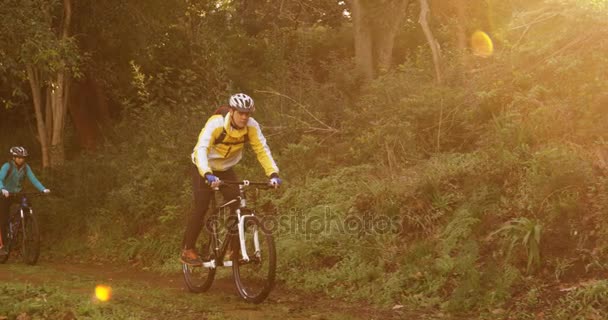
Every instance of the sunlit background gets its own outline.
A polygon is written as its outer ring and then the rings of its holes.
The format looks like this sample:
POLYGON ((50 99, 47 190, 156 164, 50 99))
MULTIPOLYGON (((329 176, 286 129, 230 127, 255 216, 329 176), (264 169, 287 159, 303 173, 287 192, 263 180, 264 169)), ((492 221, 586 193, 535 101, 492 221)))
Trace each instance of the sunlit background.
MULTIPOLYGON (((463 314, 462 318, 509 319, 608 319, 608 117, 608 0, 428 0, 427 24, 421 22, 422 1, 233 0, 53 1, 54 7, 41 10, 35 1, 4 1, 0 7, 0 153, 4 163, 10 145, 25 145, 31 153, 28 162, 40 180, 58 196, 34 199, 44 239, 39 262, 52 269, 51 256, 69 257, 98 273, 90 259, 135 272, 143 268, 162 277, 179 272, 179 248, 192 203, 189 156, 209 115, 234 92, 247 92, 256 100, 256 115, 286 185, 273 193, 257 192, 249 203, 290 222, 345 221, 354 216, 367 223, 354 232, 328 228, 316 233, 280 224, 276 241, 280 286, 306 291, 330 302, 332 297, 355 303, 361 300, 384 309, 397 305, 415 313, 440 312, 437 319, 463 314), (62 40, 63 3, 74 3, 71 29, 62 40), (395 222, 390 233, 373 230, 375 220, 395 222)), ((119 288, 86 281, 76 299, 103 310, 134 305, 119 288)), ((242 179, 267 179, 248 145, 236 170, 242 179)), ((129 288, 146 308, 168 308, 135 284, 129 288)), ((0 312, 17 314, 18 303, 0 303, 0 312)), ((206 296, 185 298, 177 293, 175 300, 195 300, 205 307, 206 296)), ((21 299, 21 295, 5 294, 2 299, 21 299)), ((20 262, 11 256, 8 263, 21 268, 20 262)), ((281 304, 282 297, 271 297, 270 303, 281 304)))

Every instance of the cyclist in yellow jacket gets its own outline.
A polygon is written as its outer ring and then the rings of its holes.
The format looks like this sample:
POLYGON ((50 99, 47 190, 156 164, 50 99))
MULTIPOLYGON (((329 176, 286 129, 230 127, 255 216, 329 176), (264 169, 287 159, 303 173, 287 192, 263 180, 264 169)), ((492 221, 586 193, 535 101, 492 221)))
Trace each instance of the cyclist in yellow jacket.
MULTIPOLYGON (((195 249, 195 244, 203 225, 204 217, 213 194, 212 188, 219 186, 221 180, 239 180, 232 168, 241 160, 245 142, 250 144, 266 174, 269 178, 269 184, 277 187, 282 183, 278 175, 279 171, 257 121, 250 115, 255 111, 254 100, 246 94, 238 93, 230 97, 229 102, 230 107, 221 108, 212 116, 208 120, 200 133, 192 154, 193 170, 192 177, 195 206, 188 221, 183 240, 180 261, 187 264, 201 264, 202 260, 195 249)), ((234 199, 239 195, 238 188, 225 186, 221 190, 225 199, 234 199)))

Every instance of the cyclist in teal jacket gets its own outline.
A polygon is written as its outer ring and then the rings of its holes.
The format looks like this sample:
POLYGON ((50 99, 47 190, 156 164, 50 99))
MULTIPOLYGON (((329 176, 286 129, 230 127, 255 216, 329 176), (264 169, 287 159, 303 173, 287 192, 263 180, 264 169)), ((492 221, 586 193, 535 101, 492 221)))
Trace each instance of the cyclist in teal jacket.
POLYGON ((24 162, 28 154, 26 149, 19 146, 11 147, 9 152, 12 157, 11 161, 4 163, 0 169, 0 241, 0 255, 6 254, 6 250, 2 247, 6 240, 5 236, 9 218, 9 208, 12 203, 19 200, 15 198, 9 198, 10 194, 22 191, 22 183, 26 176, 37 190, 49 194, 50 190, 43 186, 41 182, 36 177, 29 165, 24 162))

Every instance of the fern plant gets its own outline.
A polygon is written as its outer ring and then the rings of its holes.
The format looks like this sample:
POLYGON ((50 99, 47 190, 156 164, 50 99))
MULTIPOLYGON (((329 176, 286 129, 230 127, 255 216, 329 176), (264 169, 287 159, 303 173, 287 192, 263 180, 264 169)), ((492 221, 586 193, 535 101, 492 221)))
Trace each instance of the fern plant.
POLYGON ((533 267, 538 267, 540 264, 540 245, 542 230, 543 228, 539 221, 523 217, 510 220, 497 230, 493 232, 490 236, 499 235, 510 241, 507 253, 509 257, 514 247, 519 243, 524 247, 527 253, 527 263, 526 272, 530 272, 533 267))

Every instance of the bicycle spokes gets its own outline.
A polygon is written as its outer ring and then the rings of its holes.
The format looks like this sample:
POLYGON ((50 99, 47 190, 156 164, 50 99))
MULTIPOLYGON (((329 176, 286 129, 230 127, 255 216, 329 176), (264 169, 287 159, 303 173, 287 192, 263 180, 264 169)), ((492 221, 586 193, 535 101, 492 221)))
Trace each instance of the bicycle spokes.
MULTIPOLYGON (((209 268, 198 265, 198 266, 183 264, 182 267, 183 275, 186 286, 191 292, 198 293, 207 291, 211 286, 214 280, 216 273, 217 268, 209 268)), ((205 243, 207 247, 203 248, 203 255, 207 255, 211 252, 210 249, 211 243, 207 235, 205 243)))
POLYGON ((34 216, 30 214, 24 218, 21 230, 22 234, 21 253, 23 258, 26 263, 31 264, 35 264, 38 259, 40 251, 40 238, 38 225, 37 221, 34 216))
POLYGON ((216 268, 207 268, 200 266, 195 266, 183 264, 183 272, 185 283, 188 289, 192 292, 198 293, 207 291, 210 287, 215 277, 216 268))
POLYGON ((276 257, 274 241, 271 235, 265 232, 261 227, 257 218, 252 217, 245 220, 240 231, 240 240, 238 258, 234 260, 233 271, 239 293, 245 300, 255 303, 260 303, 265 299, 274 285, 276 265, 276 257))

